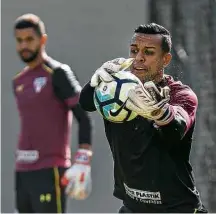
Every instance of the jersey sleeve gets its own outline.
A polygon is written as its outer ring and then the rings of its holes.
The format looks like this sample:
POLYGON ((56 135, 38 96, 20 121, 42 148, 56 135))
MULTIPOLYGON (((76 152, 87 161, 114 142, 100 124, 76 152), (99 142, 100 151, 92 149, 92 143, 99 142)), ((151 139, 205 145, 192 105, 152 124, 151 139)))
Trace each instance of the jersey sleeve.
POLYGON ((92 127, 91 120, 87 113, 80 107, 79 102, 79 98, 81 90, 81 87, 74 73, 70 68, 70 67, 66 65, 62 65, 61 67, 54 70, 53 77, 53 82, 54 90, 56 94, 57 97, 62 100, 66 103, 69 109, 71 109, 79 125, 78 135, 79 139, 78 140, 79 144, 91 144, 92 136, 91 137, 92 131, 92 127))
POLYGON ((196 94, 189 88, 185 88, 175 92, 171 97, 170 104, 170 111, 172 111, 173 117, 173 119, 167 124, 159 126, 161 132, 164 136, 168 136, 172 137, 172 135, 174 139, 179 140, 183 138, 184 136, 188 131, 194 124, 195 123, 196 113, 198 105, 198 100, 196 94))
POLYGON ((83 88, 81 92, 79 102, 82 108, 86 111, 91 112, 96 111, 96 107, 95 107, 93 99, 94 93, 94 88, 90 86, 90 82, 88 82, 83 88))
POLYGON ((72 107, 76 105, 77 104, 79 100, 79 96, 81 89, 81 87, 74 73, 68 65, 63 65, 60 67, 55 69, 53 73, 53 77, 52 81, 53 81, 54 90, 57 96, 58 97, 66 103, 68 107, 72 107))
POLYGON ((87 112, 83 110, 79 104, 77 104, 77 105, 71 108, 72 112, 76 119, 79 124, 78 136, 79 142, 78 140, 80 146, 82 144, 87 144, 91 145, 92 143, 92 121, 87 112))

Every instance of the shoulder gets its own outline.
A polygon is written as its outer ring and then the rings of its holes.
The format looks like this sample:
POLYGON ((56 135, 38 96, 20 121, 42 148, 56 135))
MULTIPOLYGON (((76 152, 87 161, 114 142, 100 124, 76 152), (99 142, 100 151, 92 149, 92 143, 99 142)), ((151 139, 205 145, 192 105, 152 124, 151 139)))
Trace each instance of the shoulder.
POLYGON ((58 82, 64 84, 68 84, 65 82, 69 82, 73 87, 75 87, 80 90, 81 87, 77 78, 76 75, 68 64, 65 64, 51 58, 49 58, 49 60, 44 63, 44 67, 48 72, 52 73, 53 79, 54 82, 58 82))
POLYGON ((66 66, 69 70, 70 68, 69 66, 58 61, 50 57, 48 57, 44 62, 42 66, 43 66, 44 69, 50 73, 54 74, 57 70, 58 72, 60 71, 64 71, 64 70, 66 66))
POLYGON ((44 63, 43 65, 44 69, 45 69, 49 72, 55 75, 57 74, 58 75, 70 75, 74 73, 69 65, 62 63, 49 57, 44 63))
POLYGON ((24 70, 22 70, 16 74, 14 76, 12 79, 13 82, 17 82, 15 81, 19 79, 24 76, 25 76, 25 74, 30 70, 26 67, 24 68, 22 69, 24 70))
POLYGON ((179 93, 188 94, 188 93, 194 96, 196 96, 195 92, 191 89, 191 87, 187 85, 182 83, 181 81, 177 81, 173 79, 173 77, 169 75, 165 75, 165 79, 167 84, 167 87, 168 85, 171 91, 171 93, 179 93))
POLYGON ((190 86, 184 84, 180 81, 178 81, 174 80, 172 76, 166 75, 165 77, 168 87, 169 85, 170 91, 171 101, 175 102, 176 101, 181 101, 190 104, 197 105, 198 103, 198 99, 196 93, 192 90, 190 86))

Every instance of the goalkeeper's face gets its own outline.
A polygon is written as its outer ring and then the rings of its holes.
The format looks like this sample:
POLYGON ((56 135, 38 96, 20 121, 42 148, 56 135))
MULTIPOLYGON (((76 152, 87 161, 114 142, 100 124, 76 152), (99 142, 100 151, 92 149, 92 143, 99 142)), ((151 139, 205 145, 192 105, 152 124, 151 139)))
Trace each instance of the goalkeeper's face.
POLYGON ((149 81, 159 82, 162 79, 163 75, 163 70, 169 63, 171 59, 171 54, 169 53, 164 53, 161 46, 162 42, 162 36, 160 35, 156 35, 146 34, 136 33, 133 37, 130 46, 130 57, 135 58, 135 59, 131 67, 131 72, 137 76, 143 83, 149 81))
POLYGON ((25 63, 29 63, 34 61, 38 56, 41 52, 41 49, 44 44, 44 40, 43 36, 38 35, 33 28, 26 28, 24 29, 17 29, 15 30, 16 44, 16 49, 21 58, 25 63))

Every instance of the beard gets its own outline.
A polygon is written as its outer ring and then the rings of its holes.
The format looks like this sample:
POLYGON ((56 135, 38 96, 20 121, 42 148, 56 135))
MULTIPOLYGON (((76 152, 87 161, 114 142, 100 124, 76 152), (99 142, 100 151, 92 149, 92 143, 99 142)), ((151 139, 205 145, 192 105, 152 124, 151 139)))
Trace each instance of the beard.
POLYGON ((38 48, 34 51, 32 51, 28 49, 23 50, 19 52, 20 57, 23 62, 28 63, 32 62, 33 61, 37 58, 40 51, 40 48, 38 48), (24 52, 26 52, 26 51, 30 53, 31 54, 27 57, 25 57, 21 54, 24 52))
POLYGON ((154 81, 152 82, 157 83, 161 81, 163 77, 163 71, 152 73, 151 73, 147 71, 144 76, 142 73, 136 72, 131 72, 140 79, 143 84, 146 82, 150 81, 154 81))
POLYGON ((157 83, 161 81, 163 77, 163 72, 159 72, 151 74, 145 76, 143 80, 143 83, 150 81, 154 81, 152 82, 157 83))

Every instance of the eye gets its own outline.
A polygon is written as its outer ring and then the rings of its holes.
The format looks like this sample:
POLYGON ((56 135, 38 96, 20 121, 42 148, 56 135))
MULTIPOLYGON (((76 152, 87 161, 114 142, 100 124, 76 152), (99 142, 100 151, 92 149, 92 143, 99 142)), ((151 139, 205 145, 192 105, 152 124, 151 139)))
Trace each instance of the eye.
POLYGON ((27 37, 26 41, 28 42, 32 42, 34 40, 33 37, 27 37))
POLYGON ((17 43, 21 43, 22 41, 22 39, 20 38, 18 38, 16 39, 17 43))
POLYGON ((154 55, 154 51, 150 50, 145 50, 144 54, 145 53, 147 55, 154 55))
POLYGON ((138 52, 139 51, 135 49, 131 49, 130 52, 133 54, 137 54, 138 52))

